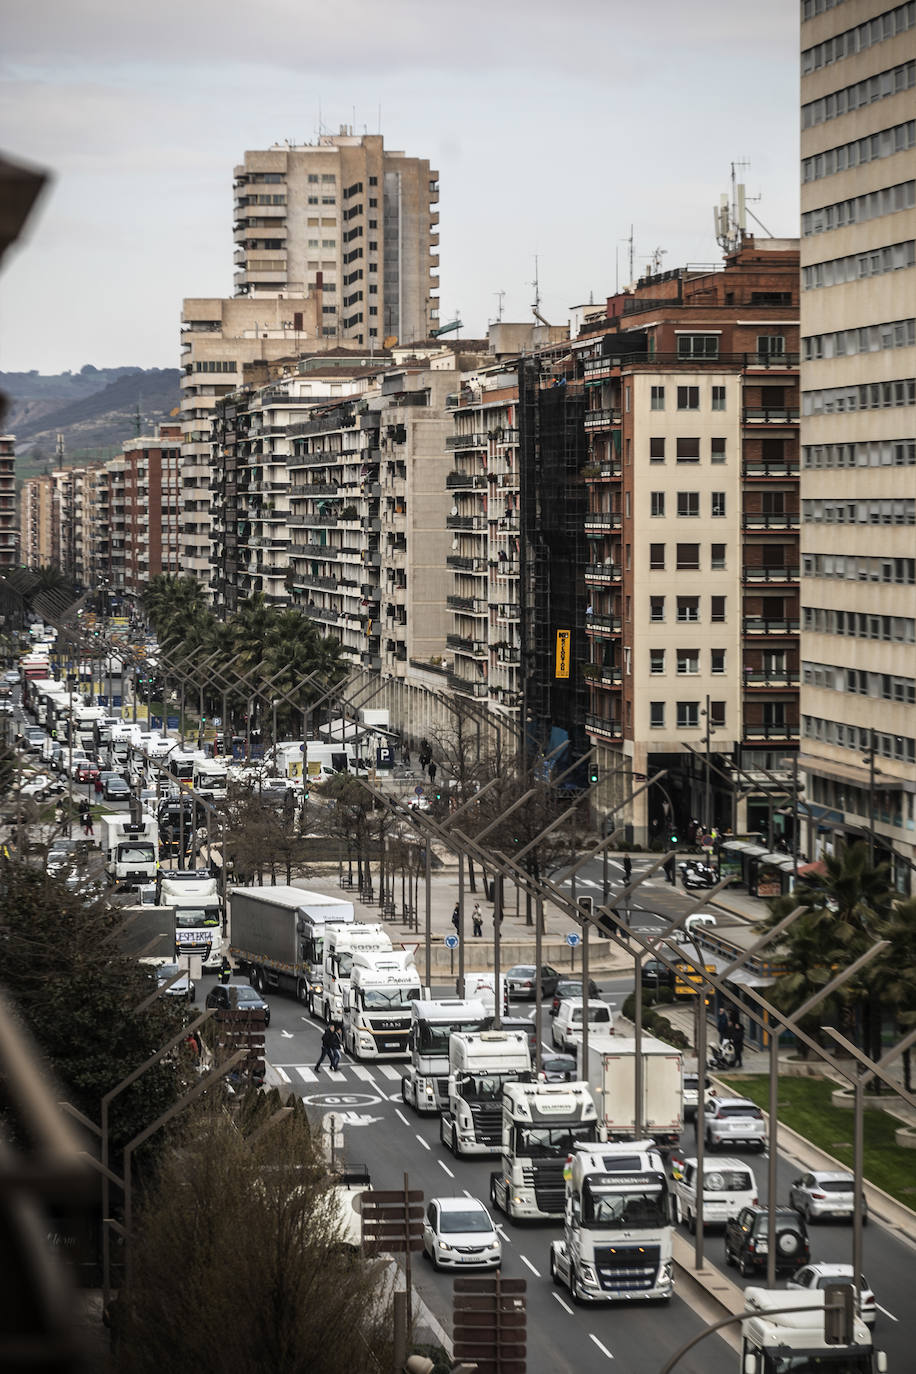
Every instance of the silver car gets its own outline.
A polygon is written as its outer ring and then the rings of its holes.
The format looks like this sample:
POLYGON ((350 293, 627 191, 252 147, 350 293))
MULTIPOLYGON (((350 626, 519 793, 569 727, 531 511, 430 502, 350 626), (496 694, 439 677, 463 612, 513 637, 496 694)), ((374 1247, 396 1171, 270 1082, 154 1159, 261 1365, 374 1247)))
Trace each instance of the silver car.
MULTIPOLYGON (((807 1264, 797 1271, 787 1283, 787 1289, 815 1291, 822 1290, 829 1285, 837 1283, 853 1283, 853 1269, 851 1265, 842 1263, 822 1263, 807 1264)), ((864 1275, 860 1275, 859 1315, 868 1328, 872 1329, 875 1325, 877 1305, 874 1293, 868 1286, 864 1275)))
MULTIPOLYGON (((790 1187, 789 1202, 792 1207, 805 1217, 808 1222, 823 1218, 852 1219, 854 1210, 854 1179, 852 1174, 843 1172, 818 1171, 804 1173, 794 1180, 790 1187)), ((863 1224, 867 1219, 867 1203, 862 1196, 863 1224)))
POLYGON ((710 1098, 707 1103, 705 1117, 705 1136, 707 1148, 711 1150, 724 1146, 733 1147, 739 1143, 763 1150, 766 1146, 766 1126, 761 1109, 749 1100, 710 1098))

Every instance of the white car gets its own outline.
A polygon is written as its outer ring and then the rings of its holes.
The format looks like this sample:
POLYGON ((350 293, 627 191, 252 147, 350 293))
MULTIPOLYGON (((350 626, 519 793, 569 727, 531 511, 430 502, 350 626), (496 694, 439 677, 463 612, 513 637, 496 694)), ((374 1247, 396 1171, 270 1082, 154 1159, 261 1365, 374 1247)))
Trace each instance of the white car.
MULTIPOLYGON (((582 998, 563 998, 551 1025, 551 1035, 554 1048, 574 1051, 582 1037, 584 1005, 582 998)), ((588 1005, 588 1024, 589 1036, 613 1034, 613 1015, 614 1007, 609 1003, 589 998, 588 1005)))
POLYGON ((37 800, 44 798, 52 784, 52 779, 44 774, 34 774, 20 787, 20 795, 24 797, 31 797, 37 800))
MULTIPOLYGON (((805 1217, 807 1223, 824 1218, 836 1218, 852 1220, 854 1212, 854 1179, 851 1173, 833 1171, 805 1172, 794 1180, 789 1190, 789 1204, 805 1217)), ((862 1203, 863 1223, 867 1223, 867 1204, 863 1195, 862 1203)))
MULTIPOLYGON (((739 1159, 725 1158, 712 1160, 704 1158, 702 1212, 702 1222, 704 1226, 724 1224, 746 1206, 756 1206, 758 1202, 756 1181, 751 1167, 739 1159)), ((682 1160, 674 1184, 678 1222, 685 1223, 689 1231, 694 1232, 700 1212, 697 1201, 698 1166, 694 1156, 682 1160)))
POLYGON ((427 1205, 423 1227, 423 1250, 435 1268, 457 1270, 498 1266, 501 1262, 501 1242, 487 1209, 479 1200, 466 1196, 434 1198, 427 1205))
POLYGON ((711 1150, 725 1146, 732 1146, 742 1143, 763 1151, 766 1147, 766 1126, 761 1109, 749 1100, 734 1098, 722 1099, 710 1097, 706 1105, 705 1116, 705 1136, 707 1149, 711 1150))
MULTIPOLYGON (((853 1270, 851 1264, 818 1262, 806 1265, 795 1273, 787 1283, 787 1289, 808 1290, 823 1290, 828 1284, 844 1282, 853 1283, 853 1270)), ((865 1276, 861 1275, 859 1314, 863 1322, 871 1329, 875 1326, 877 1305, 875 1295, 867 1285, 865 1276)))

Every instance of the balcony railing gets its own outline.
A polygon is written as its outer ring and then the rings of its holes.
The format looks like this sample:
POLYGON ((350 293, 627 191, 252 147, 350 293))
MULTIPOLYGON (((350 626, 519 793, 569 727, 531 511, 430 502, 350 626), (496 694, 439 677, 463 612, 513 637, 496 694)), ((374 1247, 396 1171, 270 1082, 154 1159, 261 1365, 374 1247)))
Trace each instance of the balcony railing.
POLYGON ((456 571, 470 573, 482 573, 486 571, 486 559, 456 555, 452 554, 446 557, 446 565, 456 571))
POLYGON ((602 408, 585 412, 584 425, 586 431, 604 428, 621 423, 621 412, 617 409, 602 408))
POLYGON ((487 477, 483 474, 474 474, 457 471, 452 471, 446 475, 446 489, 485 489, 487 485, 487 477))
POLYGON ((799 633, 799 621, 795 619, 782 618, 768 619, 757 617, 745 617, 743 621, 744 634, 753 635, 782 635, 799 633))
POLYGON ((798 478, 800 473, 798 459, 781 461, 745 460, 742 465, 742 473, 745 478, 754 479, 783 478, 798 478))
POLYGON ((586 732, 610 739, 622 739, 622 727, 620 721, 605 718, 588 712, 586 716, 586 732))
POLYGON ((607 633, 619 634, 621 630, 621 622, 619 617, 601 614, 586 615, 585 627, 587 633, 609 634, 607 633))
POLYGON ((486 616, 488 612, 488 607, 486 602, 478 598, 450 595, 446 596, 446 604, 448 608, 460 613, 476 616, 486 616))
POLYGON ((745 671, 744 678, 744 688, 779 689, 786 689, 797 688, 800 680, 798 669, 791 669, 780 672, 774 671, 745 671))
POLYGON ((622 573, 620 566, 610 562, 596 562, 586 565, 585 576, 586 583, 599 583, 603 584, 620 581, 622 573))
POLYGON ((586 515, 584 521, 585 531, 605 532, 621 528, 622 520, 621 512, 593 512, 586 515))
POLYGON ((748 424, 797 424, 801 413, 798 407, 784 406, 782 407, 744 407, 742 417, 743 423, 748 424))
POLYGON ((797 740, 799 736, 799 727, 797 723, 782 722, 784 723, 776 723, 752 725, 745 725, 743 731, 743 738, 748 741, 771 740, 797 740))
POLYGON ((445 445, 447 450, 460 450, 486 448, 488 444, 488 435, 484 432, 474 432, 470 433, 445 436, 445 445))
POLYGON ((800 569, 798 564, 784 567, 766 567, 751 565, 745 565, 742 571, 742 580, 747 583, 793 583, 798 581, 800 569))
POLYGON ((799 512, 768 513, 751 513, 745 512, 742 516, 742 524, 745 529, 758 530, 783 530, 799 528, 799 512))
POLYGON ((446 519, 446 526, 450 529, 470 531, 485 532, 487 528, 487 517, 479 516, 449 515, 446 519))

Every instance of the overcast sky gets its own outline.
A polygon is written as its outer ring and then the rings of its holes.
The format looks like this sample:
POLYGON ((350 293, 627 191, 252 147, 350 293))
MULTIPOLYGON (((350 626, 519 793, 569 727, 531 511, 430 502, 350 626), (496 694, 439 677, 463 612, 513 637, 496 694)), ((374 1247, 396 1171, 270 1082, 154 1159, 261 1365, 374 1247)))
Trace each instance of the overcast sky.
POLYGON ((141 7, 122 0, 8 0, 4 6, 0 116, 6 155, 49 169, 53 179, 20 247, 8 253, 0 282, 0 369, 52 371, 104 365, 178 366, 181 298, 232 293, 232 172, 243 151, 285 140, 302 143, 347 124, 384 134, 387 146, 429 159, 440 172, 440 308, 443 323, 460 311, 465 335, 479 336, 498 310, 496 292, 504 291, 504 319, 529 319, 537 255, 543 315, 565 323, 570 305, 603 297, 627 280, 631 224, 637 274, 663 249, 662 268, 719 261, 711 210, 729 184, 731 162, 743 161, 750 209, 777 238, 798 234, 798 0, 464 0, 162 0, 141 7))

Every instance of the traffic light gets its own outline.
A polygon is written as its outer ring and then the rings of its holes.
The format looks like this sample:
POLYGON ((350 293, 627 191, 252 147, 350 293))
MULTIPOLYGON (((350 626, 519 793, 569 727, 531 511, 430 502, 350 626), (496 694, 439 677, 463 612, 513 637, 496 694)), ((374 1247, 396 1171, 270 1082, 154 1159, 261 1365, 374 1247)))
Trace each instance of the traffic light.
POLYGON ((678 843, 678 835, 673 829, 669 835, 669 842, 672 847, 676 847, 678 843))
POLYGON ((848 1283, 826 1283, 824 1290, 824 1333, 825 1343, 829 1345, 850 1345, 854 1342, 855 1290, 854 1284, 848 1283))
POLYGON ((597 784, 599 780, 599 773, 597 765, 593 764, 589 766, 589 785, 597 784))

